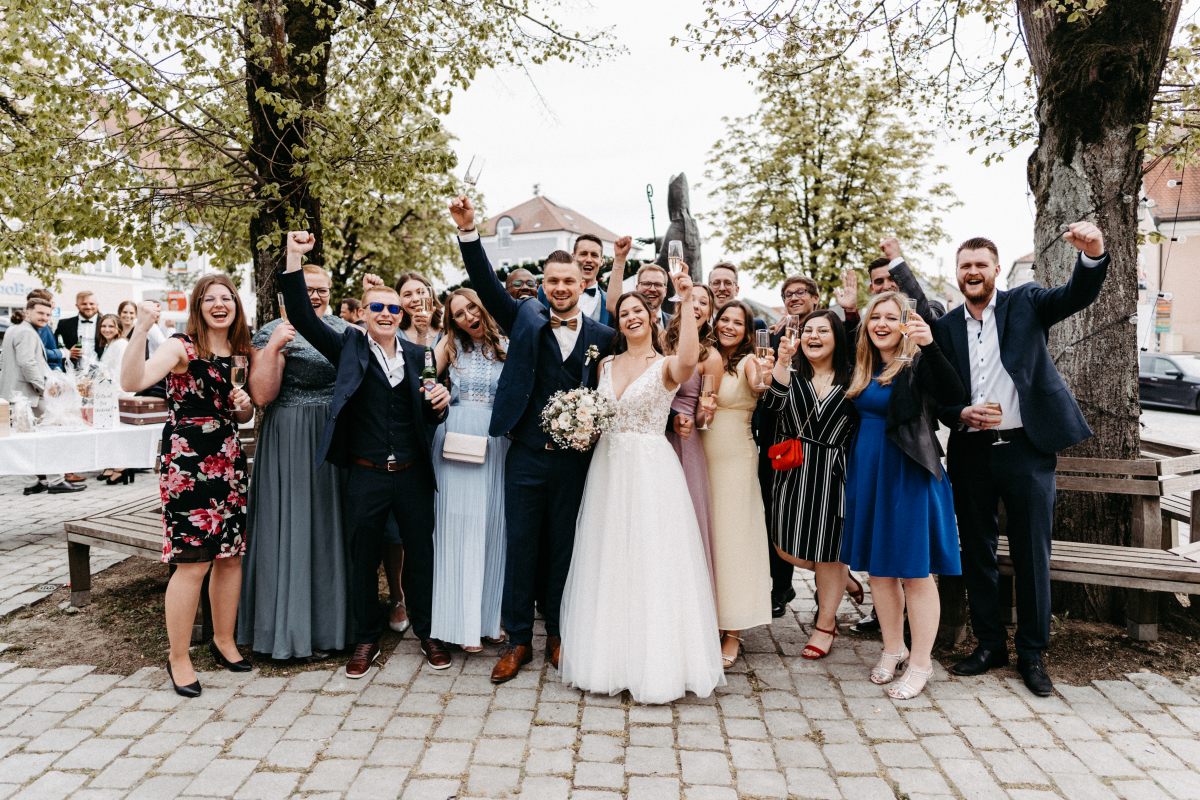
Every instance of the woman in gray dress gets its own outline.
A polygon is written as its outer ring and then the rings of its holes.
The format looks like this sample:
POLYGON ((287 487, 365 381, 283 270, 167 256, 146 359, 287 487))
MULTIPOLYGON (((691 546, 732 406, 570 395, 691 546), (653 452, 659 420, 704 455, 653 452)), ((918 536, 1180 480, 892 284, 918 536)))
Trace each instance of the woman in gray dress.
MULTIPOLYGON (((316 450, 332 398, 336 369, 284 320, 275 320, 262 327, 254 336, 248 388, 256 405, 265 409, 256 451, 248 499, 249 537, 238 622, 237 642, 276 659, 308 658, 346 647, 346 576, 341 507, 341 471, 327 463, 316 466, 316 450)), ((304 278, 314 310, 332 328, 340 333, 348 323, 328 313, 331 281, 325 271, 312 265, 304 267, 304 278)))

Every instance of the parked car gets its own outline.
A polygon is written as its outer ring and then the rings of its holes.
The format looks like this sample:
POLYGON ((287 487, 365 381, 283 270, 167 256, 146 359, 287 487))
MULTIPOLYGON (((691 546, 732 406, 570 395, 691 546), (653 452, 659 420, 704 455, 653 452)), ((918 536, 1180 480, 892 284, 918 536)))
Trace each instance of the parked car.
POLYGON ((1146 406, 1177 408, 1200 413, 1200 354, 1189 352, 1173 353, 1140 353, 1139 387, 1141 405, 1146 406))

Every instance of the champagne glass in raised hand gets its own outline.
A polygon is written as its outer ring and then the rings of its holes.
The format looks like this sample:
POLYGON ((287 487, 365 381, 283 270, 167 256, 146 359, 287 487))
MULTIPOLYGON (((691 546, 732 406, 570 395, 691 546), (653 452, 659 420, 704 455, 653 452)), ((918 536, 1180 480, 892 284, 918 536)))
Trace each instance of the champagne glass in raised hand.
POLYGON ((763 392, 768 386, 763 376, 763 372, 769 359, 773 352, 770 341, 770 331, 763 329, 755 330, 755 355, 759 363, 759 378, 756 389, 763 392))
POLYGON ((913 360, 912 356, 907 353, 907 344, 909 335, 908 330, 908 323, 911 314, 915 313, 916 307, 916 302, 913 298, 902 297, 900 312, 900 324, 899 328, 903 338, 901 352, 896 358, 897 361, 907 363, 913 360))
MULTIPOLYGON (((799 349, 799 342, 801 319, 799 315, 788 315, 786 318, 784 333, 794 348, 799 349)), ((794 357, 788 361, 788 373, 795 373, 794 357)))
POLYGON ((709 414, 706 409, 699 407, 707 404, 714 395, 715 387, 715 380, 713 375, 704 373, 701 377, 700 396, 700 402, 697 409, 697 416, 704 413, 704 424, 698 427, 698 430, 709 430, 709 414))
POLYGON ((484 159, 479 159, 479 164, 476 169, 475 165, 477 157, 472 155, 463 178, 465 184, 472 189, 476 186, 480 177, 484 163, 484 159))
POLYGON ((243 355, 233 355, 231 358, 231 382, 235 387, 240 389, 244 387, 247 381, 248 363, 248 358, 243 355))
POLYGON ((277 303, 280 317, 284 322, 288 322, 287 313, 283 293, 281 292, 277 292, 277 303))
MULTIPOLYGON (((685 266, 682 241, 678 240, 672 240, 668 242, 668 263, 669 271, 672 276, 683 270, 685 266)), ((683 299, 676 291, 669 299, 670 302, 678 302, 683 299)))

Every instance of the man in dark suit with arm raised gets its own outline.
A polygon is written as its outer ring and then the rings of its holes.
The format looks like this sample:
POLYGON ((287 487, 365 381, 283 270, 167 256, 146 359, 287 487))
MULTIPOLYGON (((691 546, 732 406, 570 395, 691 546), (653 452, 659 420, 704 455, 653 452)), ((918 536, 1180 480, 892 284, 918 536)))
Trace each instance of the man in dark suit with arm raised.
POLYGON ((509 336, 509 349, 496 392, 489 434, 513 439, 505 463, 505 508, 507 539, 502 623, 511 641, 492 672, 491 680, 499 684, 515 677, 523 665, 532 661, 532 636, 536 587, 541 587, 541 603, 547 632, 546 657, 557 668, 560 661, 559 609, 573 550, 575 524, 592 453, 557 448, 541 428, 541 412, 554 392, 595 385, 599 361, 610 352, 615 331, 582 313, 578 301, 583 290, 582 271, 569 254, 558 250, 548 256, 543 271, 543 288, 549 307, 533 298, 516 300, 508 294, 489 263, 475 227, 475 208, 465 195, 452 200, 449 211, 458 229, 460 246, 467 273, 484 306, 509 336), (537 581, 540 553, 545 574, 537 581))
POLYGON ((444 418, 450 394, 440 383, 426 391, 420 380, 424 349, 409 342, 399 331, 400 299, 393 289, 380 286, 365 290, 366 334, 352 325, 338 333, 318 319, 308 298, 302 270, 303 255, 313 248, 314 237, 305 231, 288 233, 286 269, 278 276, 289 321, 337 370, 333 399, 317 457, 349 470, 344 502, 349 561, 348 600, 351 639, 355 648, 345 670, 349 678, 362 678, 378 656, 383 617, 379 603, 377 576, 384 549, 384 531, 390 515, 397 523, 405 549, 403 579, 409 616, 429 666, 442 670, 451 664, 447 645, 430 637, 433 570, 434 494, 436 490, 431 449, 433 430, 444 418))
POLYGON ((1100 229, 1089 222, 1071 224, 1063 237, 1079 251, 1073 275, 1065 285, 1048 289, 1030 282, 1009 291, 997 291, 994 283, 1000 271, 997 247, 986 238, 969 239, 957 251, 957 282, 966 302, 933 323, 934 337, 956 368, 969 393, 959 404, 941 409, 941 420, 951 427, 947 461, 954 492, 972 626, 979 644, 974 652, 950 669, 956 675, 976 675, 1008 663, 1006 630, 1001 618, 997 562, 997 502, 1005 503, 1009 548, 1014 568, 1018 620, 1015 638, 1019 671, 1027 687, 1040 697, 1052 694, 1053 686, 1041 658, 1050 638, 1050 560, 1057 452, 1090 437, 1092 432, 1046 348, 1050 327, 1091 304, 1099 295, 1109 262, 1100 229))

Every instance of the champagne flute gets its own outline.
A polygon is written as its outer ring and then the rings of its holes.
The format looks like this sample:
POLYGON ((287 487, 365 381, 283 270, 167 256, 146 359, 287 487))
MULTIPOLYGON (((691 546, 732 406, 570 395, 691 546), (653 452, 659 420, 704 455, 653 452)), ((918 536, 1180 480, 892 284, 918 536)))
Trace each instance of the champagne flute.
POLYGON ((897 361, 907 363, 913 360, 912 356, 905 352, 908 339, 908 322, 911 314, 915 313, 916 306, 916 302, 913 298, 902 297, 900 312, 900 324, 899 328, 903 338, 901 352, 896 358, 897 361))
POLYGON ((474 188, 478 182, 480 176, 485 162, 481 157, 478 168, 475 168, 476 156, 472 155, 463 178, 465 184, 469 187, 474 188))
POLYGON ((766 390, 768 386, 761 373, 761 369, 764 365, 763 363, 773 352, 770 341, 770 332, 765 329, 760 329, 755 331, 755 356, 760 360, 760 373, 757 390, 762 391, 766 390))
MULTIPOLYGON (((683 249, 683 245, 681 240, 672 240, 668 242, 668 265, 670 273, 673 276, 682 271, 684 263, 683 258, 684 254, 683 249)), ((679 302, 683 299, 676 291, 669 299, 670 302, 679 302)))
POLYGON ((277 292, 277 301, 280 317, 284 322, 288 322, 288 320, 284 297, 282 292, 277 292))
POLYGON ((246 356, 242 355, 233 355, 231 358, 231 383, 239 389, 245 386, 247 380, 248 360, 246 356))
MULTIPOLYGON (((999 401, 989 400, 985 400, 982 404, 985 408, 1000 416, 1002 423, 1003 412, 1002 405, 999 401)), ((1009 440, 1005 439, 998 427, 996 430, 996 439, 991 446, 996 446, 1009 443, 1009 440)))
MULTIPOLYGON (((798 352, 800 329, 800 319, 799 315, 787 315, 785 323, 785 334, 789 339, 793 345, 797 347, 798 352)), ((794 362, 795 355, 788 363, 788 373, 795 373, 794 362)))
MULTIPOLYGON (((715 383, 714 376, 709 374, 703 374, 701 377, 700 400, 705 401, 714 396, 714 387, 715 383)), ((698 430, 709 430, 709 420, 706 416, 704 425, 698 427, 698 430)), ((698 405, 698 411, 700 410, 698 405)))
POLYGON ((416 312, 428 316, 429 320, 425 331, 420 332, 421 339, 420 344, 424 345, 428 345, 431 333, 432 323, 432 317, 435 307, 435 303, 432 297, 426 295, 422 295, 417 298, 416 304, 417 304, 416 312))

